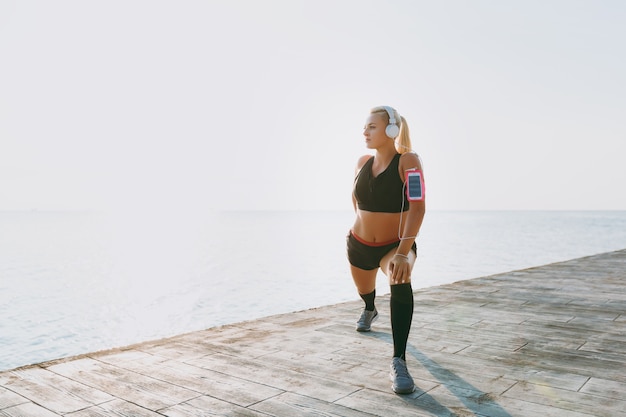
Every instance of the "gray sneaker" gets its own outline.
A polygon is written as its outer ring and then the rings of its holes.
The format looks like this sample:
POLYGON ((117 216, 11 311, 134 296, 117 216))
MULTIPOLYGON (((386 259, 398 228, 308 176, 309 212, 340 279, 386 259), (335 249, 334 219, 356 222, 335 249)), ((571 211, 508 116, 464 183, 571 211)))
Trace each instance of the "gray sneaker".
POLYGON ((390 368, 390 378, 392 381, 392 390, 397 394, 409 394, 415 391, 416 388, 413 380, 408 371, 406 366, 406 362, 402 359, 398 357, 394 357, 391 364, 390 368))
POLYGON ((356 330, 360 332, 369 332, 371 329, 371 324, 378 318, 378 313, 376 309, 369 311, 364 309, 361 315, 359 320, 357 321, 357 325, 356 330))

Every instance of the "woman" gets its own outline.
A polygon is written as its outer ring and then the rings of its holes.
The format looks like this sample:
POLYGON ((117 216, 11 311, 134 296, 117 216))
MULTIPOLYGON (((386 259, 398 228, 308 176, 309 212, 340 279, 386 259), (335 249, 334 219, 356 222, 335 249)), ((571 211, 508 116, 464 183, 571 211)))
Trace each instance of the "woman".
POLYGON ((423 182, 417 185, 421 194, 407 195, 406 173, 422 173, 422 167, 418 156, 411 149, 409 130, 405 119, 392 107, 382 106, 372 109, 364 127, 365 142, 368 149, 375 149, 375 155, 365 155, 358 160, 354 185, 353 198, 356 220, 347 238, 347 253, 352 276, 358 292, 366 304, 355 330, 362 332, 370 331, 372 323, 378 315, 375 305, 375 293, 377 272, 379 267, 389 279, 391 293, 390 300, 390 310, 394 350, 390 373, 393 391, 399 394, 412 393, 416 388, 406 366, 405 352, 413 314, 413 294, 411 284, 411 272, 416 259, 416 248, 415 239, 420 229, 425 213, 423 182))

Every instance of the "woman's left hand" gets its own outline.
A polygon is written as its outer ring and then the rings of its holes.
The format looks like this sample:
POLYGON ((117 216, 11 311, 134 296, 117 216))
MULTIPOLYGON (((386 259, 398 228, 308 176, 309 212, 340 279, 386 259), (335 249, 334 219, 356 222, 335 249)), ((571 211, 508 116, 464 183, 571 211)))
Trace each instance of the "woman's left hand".
POLYGON ((396 254, 390 261, 390 277, 391 285, 408 283, 410 282, 411 266, 408 257, 404 256, 400 254, 396 254))

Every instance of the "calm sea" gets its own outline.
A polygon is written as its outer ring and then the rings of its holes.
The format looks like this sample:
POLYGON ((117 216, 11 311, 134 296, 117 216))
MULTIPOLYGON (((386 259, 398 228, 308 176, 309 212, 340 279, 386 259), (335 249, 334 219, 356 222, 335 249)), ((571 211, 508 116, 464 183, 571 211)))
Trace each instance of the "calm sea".
MULTIPOLYGON (((352 212, 253 212, 186 213, 136 213, 109 214, 65 212, 0 212, 0 371, 27 364, 155 339, 209 327, 345 301, 358 299, 349 274, 345 253, 345 236, 353 220, 352 212)), ((490 211, 477 212, 431 211, 427 214, 418 243, 418 260, 413 275, 415 289, 626 248, 626 212, 490 211)), ((380 274, 377 292, 388 293, 388 284, 380 274)))

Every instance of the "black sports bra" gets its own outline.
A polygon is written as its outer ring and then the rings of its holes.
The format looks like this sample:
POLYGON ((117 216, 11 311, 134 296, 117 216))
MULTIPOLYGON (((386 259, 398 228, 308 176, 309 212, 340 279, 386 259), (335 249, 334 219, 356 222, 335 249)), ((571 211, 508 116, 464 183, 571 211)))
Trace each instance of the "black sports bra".
POLYGON ((404 184, 398 172, 399 161, 401 154, 396 154, 387 168, 376 177, 373 176, 372 169, 374 157, 370 158, 363 166, 355 178, 353 191, 359 209, 372 212, 398 213, 409 209, 409 203, 404 191, 404 184))

